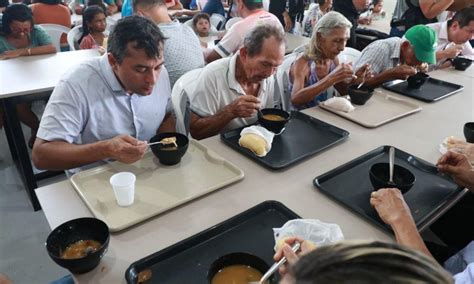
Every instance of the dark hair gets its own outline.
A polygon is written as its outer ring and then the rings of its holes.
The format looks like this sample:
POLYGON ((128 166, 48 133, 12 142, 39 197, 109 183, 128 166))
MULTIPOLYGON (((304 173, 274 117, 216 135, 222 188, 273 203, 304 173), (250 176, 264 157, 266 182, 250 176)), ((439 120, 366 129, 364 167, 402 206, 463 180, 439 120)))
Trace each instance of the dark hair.
POLYGON ((474 6, 470 6, 472 7, 467 7, 462 9, 455 14, 452 19, 448 20, 448 27, 450 27, 454 21, 458 22, 460 27, 468 26, 470 22, 474 20, 474 6))
POLYGON ((9 0, 0 0, 0 8, 7 7, 9 4, 9 0))
POLYGON ((251 57, 257 55, 261 53, 263 44, 266 38, 274 37, 279 43, 285 42, 285 36, 283 32, 280 28, 270 25, 265 24, 261 25, 258 25, 250 32, 245 36, 244 41, 244 46, 247 50, 248 55, 251 57))
POLYGON ((373 7, 374 6, 383 1, 384 0, 373 0, 372 3, 373 7))
POLYGON ((371 242, 346 242, 320 247, 299 259, 290 269, 290 273, 293 277, 296 283, 314 284, 319 283, 329 284, 372 283, 453 283, 452 277, 437 263, 432 259, 418 252, 393 243, 371 242))
POLYGON ((210 18, 208 14, 206 13, 200 13, 196 14, 193 18, 193 19, 192 23, 194 28, 195 28, 197 24, 200 19, 206 19, 210 24, 210 18))
POLYGON ((86 7, 91 6, 98 6, 102 8, 105 14, 107 12, 107 8, 103 0, 87 0, 86 5, 86 7))
POLYGON ((2 28, 5 35, 9 35, 11 32, 10 25, 13 21, 17 21, 21 22, 30 21, 32 26, 34 25, 33 15, 31 9, 25 4, 20 3, 18 4, 11 4, 4 10, 2 18, 2 28))
POLYGON ((62 3, 62 0, 34 0, 33 3, 41 3, 49 5, 57 5, 62 3))
POLYGON ((166 6, 166 4, 165 0, 133 0, 133 11, 136 11, 138 6, 144 7, 148 8, 156 6, 166 6))
POLYGON ((250 10, 260 9, 263 8, 263 1, 261 0, 242 0, 242 3, 250 10))
POLYGON ((128 55, 127 45, 132 42, 134 48, 139 49, 144 49, 147 56, 151 58, 160 57, 164 40, 166 39, 156 24, 147 18, 136 15, 123 18, 118 21, 109 37, 107 49, 115 58, 119 64, 122 63, 123 59, 128 55))
POLYGON ((325 4, 327 0, 317 0, 317 3, 321 6, 325 4))
POLYGON ((90 31, 88 25, 90 22, 94 20, 95 16, 99 14, 104 14, 106 17, 106 13, 100 6, 94 5, 93 6, 89 6, 84 9, 82 19, 82 31, 83 31, 82 35, 78 41, 80 44, 84 37, 85 37, 90 34, 90 31))

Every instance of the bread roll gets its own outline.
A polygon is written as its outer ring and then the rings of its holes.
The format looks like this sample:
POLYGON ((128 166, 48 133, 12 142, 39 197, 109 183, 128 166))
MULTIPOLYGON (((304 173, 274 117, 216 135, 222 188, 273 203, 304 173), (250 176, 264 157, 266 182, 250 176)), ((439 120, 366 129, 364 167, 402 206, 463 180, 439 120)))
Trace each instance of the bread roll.
POLYGON ((256 134, 251 133, 247 133, 243 135, 242 135, 240 139, 239 140, 239 145, 250 150, 258 156, 261 157, 265 156, 267 154, 266 147, 267 149, 267 144, 266 140, 262 137, 256 134))

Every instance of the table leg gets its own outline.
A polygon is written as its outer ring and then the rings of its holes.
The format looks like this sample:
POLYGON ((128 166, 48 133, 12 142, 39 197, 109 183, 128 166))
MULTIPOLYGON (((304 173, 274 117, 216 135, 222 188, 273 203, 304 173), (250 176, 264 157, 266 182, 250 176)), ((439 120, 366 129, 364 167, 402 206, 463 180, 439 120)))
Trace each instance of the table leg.
MULTIPOLYGON (((13 161, 16 162, 18 157, 17 156, 13 139, 13 135, 12 135, 10 127, 8 123, 6 123, 6 117, 5 120, 4 129, 9 147, 10 153, 13 161)), ((5 108, 4 101, 5 100, 1 100, 2 102, 2 103, 0 107, 5 108)))
POLYGON ((34 210, 37 211, 41 209, 39 202, 35 193, 37 186, 36 179, 32 167, 21 126, 16 109, 16 102, 14 97, 4 99, 3 103, 5 115, 5 124, 9 131, 6 131, 7 136, 11 135, 8 139, 11 152, 14 152, 13 156, 17 158, 15 162, 19 171, 21 177, 34 210))

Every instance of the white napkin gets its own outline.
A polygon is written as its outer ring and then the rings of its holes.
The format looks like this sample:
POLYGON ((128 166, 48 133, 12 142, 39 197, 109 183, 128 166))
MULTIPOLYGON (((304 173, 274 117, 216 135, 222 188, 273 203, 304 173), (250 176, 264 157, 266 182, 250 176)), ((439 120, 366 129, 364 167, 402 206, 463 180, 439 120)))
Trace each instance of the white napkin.
POLYGON ((355 108, 348 99, 341 97, 333 97, 321 103, 328 107, 337 111, 350 112, 354 110, 355 108))

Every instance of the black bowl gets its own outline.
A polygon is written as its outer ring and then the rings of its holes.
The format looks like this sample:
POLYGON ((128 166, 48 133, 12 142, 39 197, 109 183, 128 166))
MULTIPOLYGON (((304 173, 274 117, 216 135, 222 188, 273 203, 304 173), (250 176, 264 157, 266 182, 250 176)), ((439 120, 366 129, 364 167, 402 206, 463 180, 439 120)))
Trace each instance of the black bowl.
POLYGON ((258 122, 265 128, 277 134, 279 134, 290 120, 290 114, 287 112, 281 109, 271 108, 260 109, 262 110, 258 114, 258 122), (264 116, 270 114, 277 115, 283 118, 284 119, 280 121, 276 121, 265 119, 264 116))
MULTIPOLYGON (((222 269, 229 266, 234 265, 246 265, 256 269, 257 270, 262 273, 262 275, 266 273, 270 266, 262 259, 254 255, 246 253, 237 252, 229 254, 220 257, 212 263, 208 271, 207 278, 209 283, 211 283, 214 276, 222 269)), ((267 283, 273 283, 273 277, 271 277, 267 283)))
POLYGON ((457 57, 453 59, 452 62, 456 70, 464 71, 472 64, 472 60, 468 58, 462 57, 457 57))
POLYGON ((364 105, 372 96, 375 90, 367 86, 362 86, 358 90, 357 85, 353 85, 348 88, 348 93, 350 97, 351 103, 357 105, 364 105))
POLYGON ((49 255, 57 264, 69 270, 71 273, 76 274, 85 273, 92 270, 97 266, 107 250, 110 236, 108 226, 101 220, 94 218, 79 218, 65 222, 53 230, 49 235, 46 241, 46 248, 49 255), (94 240, 100 242, 101 246, 97 251, 93 252, 82 258, 72 259, 63 259, 60 255, 68 246, 80 240, 94 240))
POLYGON ((406 193, 414 184, 416 179, 414 175, 407 169, 398 165, 394 165, 393 179, 394 183, 393 184, 389 183, 389 163, 377 163, 372 165, 369 172, 370 179, 373 186, 375 190, 383 188, 391 188, 395 187, 399 189, 402 193, 406 193))
POLYGON ((466 139, 466 142, 470 143, 474 143, 474 122, 469 122, 464 125, 464 130, 463 128, 464 135, 466 139))
POLYGON ((429 75, 425 73, 421 72, 418 72, 418 73, 412 76, 408 77, 407 81, 408 83, 408 87, 414 89, 418 89, 429 79, 429 75))
POLYGON ((188 147, 189 141, 188 137, 180 133, 172 132, 168 132, 166 133, 161 133, 155 136, 150 139, 150 143, 156 142, 161 140, 164 138, 172 137, 176 137, 176 142, 178 146, 176 150, 167 150, 165 149, 173 146, 171 145, 156 144, 150 146, 152 151, 162 164, 167 165, 174 165, 180 162, 181 159, 186 152, 188 147))

